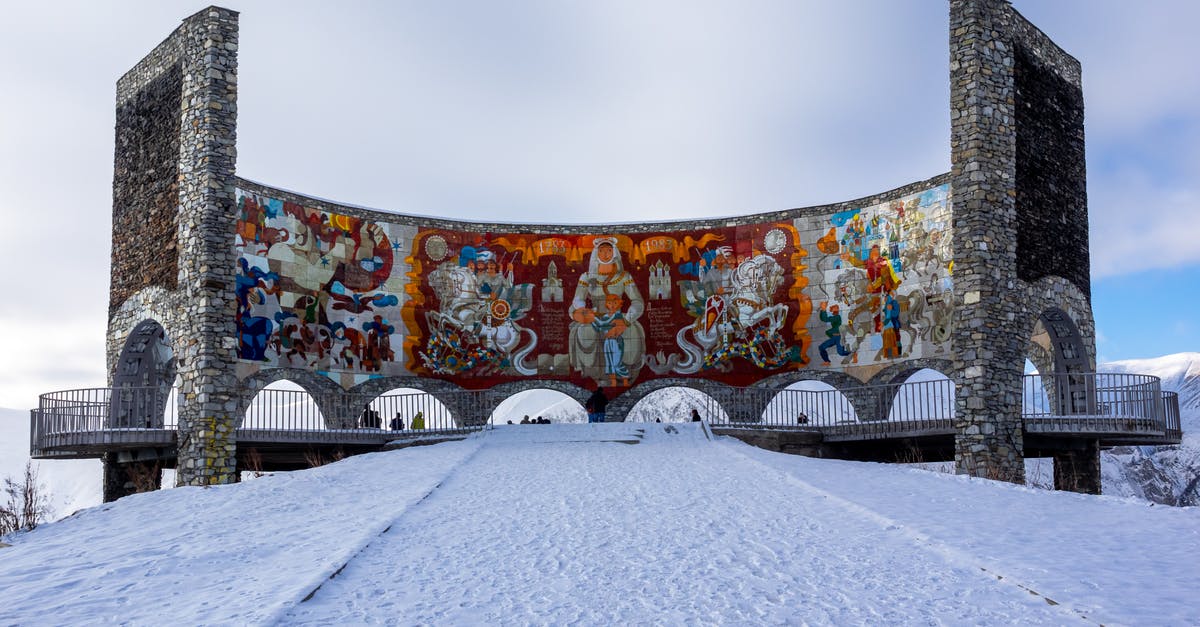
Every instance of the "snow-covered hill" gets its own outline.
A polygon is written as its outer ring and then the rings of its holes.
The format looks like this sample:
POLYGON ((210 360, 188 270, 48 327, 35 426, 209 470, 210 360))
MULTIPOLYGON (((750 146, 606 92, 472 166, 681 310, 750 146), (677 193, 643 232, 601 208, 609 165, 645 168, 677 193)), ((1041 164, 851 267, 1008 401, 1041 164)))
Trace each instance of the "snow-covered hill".
POLYGON ((1200 510, 1156 507, 1135 500, 1061 493, 886 465, 824 460, 771 453, 728 438, 709 439, 701 424, 614 423, 599 425, 503 426, 462 441, 359 456, 313 470, 279 474, 212 489, 186 488, 132 496, 7 539, 15 545, 0 550, 0 623, 255 624, 711 623, 716 624, 1062 624, 1066 623, 1181 624, 1195 621, 1195 591, 1200 581, 1193 554, 1200 527, 1200 510))
MULTIPOLYGON (((34 464, 40 479, 51 499, 51 517, 56 518, 68 515, 81 509, 99 504, 101 500, 101 466, 98 459, 81 460, 35 460, 34 464)), ((25 464, 29 459, 29 430, 30 420, 28 411, 5 408, 0 408, 0 480, 7 477, 16 478, 22 474, 25 464)))

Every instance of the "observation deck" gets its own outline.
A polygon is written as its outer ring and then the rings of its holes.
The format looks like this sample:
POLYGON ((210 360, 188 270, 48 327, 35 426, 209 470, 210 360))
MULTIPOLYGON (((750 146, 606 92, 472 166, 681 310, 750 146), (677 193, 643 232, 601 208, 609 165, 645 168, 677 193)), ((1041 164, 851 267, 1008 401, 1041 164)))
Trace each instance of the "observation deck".
MULTIPOLYGON (((947 379, 835 390, 783 389, 756 386, 737 390, 737 404, 731 407, 705 395, 696 409, 716 433, 732 435, 769 448, 828 457, 885 461, 937 461, 953 459, 953 441, 956 433, 954 385, 947 379), (746 408, 763 408, 754 416, 746 408)), ((302 468, 314 453, 344 455, 380 450, 387 446, 429 443, 462 436, 511 419, 498 408, 508 395, 490 390, 368 396, 345 394, 318 402, 304 391, 264 389, 250 403, 235 430, 239 464, 260 465, 266 470, 302 468), (415 429, 411 419, 420 412, 425 424, 415 429), (319 406, 342 408, 325 416, 319 406), (399 414, 403 423, 391 422, 399 414)), ((1182 436, 1177 394, 1162 391, 1159 379, 1145 374, 1080 374, 1024 375, 1022 390, 1022 415, 1026 457, 1048 456, 1082 438, 1098 441, 1100 447, 1178 444, 1182 436)), ((31 411, 31 456, 46 459, 102 457, 105 453, 161 460, 166 467, 174 464, 179 437, 178 398, 157 388, 83 388, 42 394, 38 408, 31 411)), ((671 422, 689 420, 683 415, 668 417, 671 422)))

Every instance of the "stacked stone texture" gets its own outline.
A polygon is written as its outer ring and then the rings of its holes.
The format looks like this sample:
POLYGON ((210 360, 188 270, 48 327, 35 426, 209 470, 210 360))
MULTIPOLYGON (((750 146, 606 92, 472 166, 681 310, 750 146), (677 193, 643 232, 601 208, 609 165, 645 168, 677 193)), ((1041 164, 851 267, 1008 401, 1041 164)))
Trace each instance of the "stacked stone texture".
POLYGON ((177 277, 176 209, 180 131, 181 72, 178 64, 173 64, 147 82, 143 88, 118 101, 114 164, 111 286, 109 309, 110 315, 123 302, 139 290, 152 285, 174 290, 177 277))
POLYGON ((1013 13, 1001 0, 952 0, 950 7, 951 133, 956 315, 953 333, 955 379, 957 384, 955 457, 957 472, 1018 482, 1024 481, 1023 432, 1020 416, 1021 378, 1027 338, 1021 336, 1023 307, 1019 301, 1016 267, 1017 220, 1015 202, 1015 130, 1013 71, 1013 44, 1010 36, 1013 13))
MULTIPOLYGON (((174 167, 134 173, 117 169, 114 190, 138 186, 175 191, 157 194, 152 200, 153 209, 125 202, 125 195, 115 193, 114 215, 136 215, 146 210, 149 222, 162 225, 169 214, 174 223, 174 236, 162 239, 179 253, 174 283, 158 280, 145 289, 126 295, 131 264, 139 261, 138 247, 154 247, 155 242, 132 240, 114 248, 114 277, 108 339, 110 373, 125 338, 137 323, 148 318, 161 321, 171 341, 180 382, 178 484, 203 485, 236 481, 235 417, 237 380, 233 373, 236 351, 234 280, 234 169, 236 157, 237 13, 212 6, 184 20, 183 24, 118 83, 118 105, 152 100, 158 113, 165 116, 171 102, 176 102, 175 121, 156 125, 153 144, 160 153, 173 144, 177 147, 174 167), (152 186, 137 182, 133 176, 154 180, 152 186)), ((139 163, 137 156, 121 152, 139 150, 138 145, 118 143, 117 162, 139 163)), ((118 118, 118 134, 138 122, 133 116, 118 118)), ((128 238, 131 234, 114 232, 114 237, 128 238)), ((150 270, 161 274, 165 263, 150 270)))
POLYGON ((1083 156, 1082 102, 1079 65, 1002 0, 952 0, 950 10, 952 163, 956 314, 954 377, 958 385, 956 416, 956 468, 961 473, 1023 482, 1024 445, 1021 412, 1021 376, 1026 356, 1051 363, 1046 371, 1086 371, 1094 368, 1094 331, 1088 294, 1087 218, 1083 156), (1030 340, 1039 321, 1045 328, 1057 328, 1049 351, 1030 350, 1030 340))

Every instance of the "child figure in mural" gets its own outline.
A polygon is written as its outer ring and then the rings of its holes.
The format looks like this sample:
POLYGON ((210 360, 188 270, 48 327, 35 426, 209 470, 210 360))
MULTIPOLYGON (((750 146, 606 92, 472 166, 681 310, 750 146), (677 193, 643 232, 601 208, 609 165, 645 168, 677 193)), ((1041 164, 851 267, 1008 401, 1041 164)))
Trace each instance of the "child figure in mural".
POLYGON ((900 306, 892 291, 888 290, 884 292, 882 316, 882 347, 875 359, 877 361, 881 358, 897 358, 901 356, 900 328, 901 324, 900 317, 900 306))
MULTIPOLYGON (((842 341, 842 333, 841 329, 842 321, 837 303, 830 306, 826 302, 822 301, 819 306, 819 317, 822 322, 830 325, 826 333, 828 339, 819 345, 818 349, 824 365, 831 366, 830 358, 827 352, 829 348, 836 348, 838 355, 843 357, 850 356, 851 352, 846 349, 842 341)), ((858 355, 854 355, 848 363, 856 363, 858 355)))
POLYGON ((621 256, 617 253, 616 240, 610 237, 602 237, 594 240, 587 271, 580 276, 569 311, 570 319, 569 352, 571 368, 600 383, 612 383, 613 378, 620 378, 625 386, 635 377, 644 360, 645 350, 644 330, 638 321, 644 310, 644 301, 632 276, 623 269, 621 256), (628 298, 628 307, 623 311, 619 310, 623 300, 618 303, 615 311, 609 311, 609 295, 628 298), (617 363, 610 366, 606 360, 605 353, 617 348, 621 351, 617 363), (592 325, 597 317, 610 319, 608 323, 601 322, 599 327, 592 325), (609 339, 619 339, 621 343, 605 343, 609 339))
POLYGON ((627 386, 629 379, 629 368, 623 363, 624 351, 624 338, 620 335, 610 335, 610 331, 616 327, 618 322, 624 323, 624 314, 620 311, 623 304, 623 295, 619 293, 607 293, 605 299, 605 312, 595 314, 592 320, 591 326, 603 340, 604 373, 609 376, 609 387, 616 387, 618 378, 623 386, 627 386))

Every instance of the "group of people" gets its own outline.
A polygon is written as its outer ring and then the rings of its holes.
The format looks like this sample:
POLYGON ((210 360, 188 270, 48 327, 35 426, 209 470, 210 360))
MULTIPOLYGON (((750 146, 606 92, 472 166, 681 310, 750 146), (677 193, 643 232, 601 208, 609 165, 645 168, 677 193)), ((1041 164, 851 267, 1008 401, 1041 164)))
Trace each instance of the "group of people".
MULTIPOLYGON (((378 429, 382 428, 382 419, 380 413, 367 404, 363 410, 359 418, 359 424, 360 428, 365 428, 378 429)), ((388 427, 391 431, 399 431, 405 429, 405 422, 402 414, 398 411, 390 421, 388 427)), ((414 430, 421 430, 425 429, 425 421, 423 412, 419 411, 413 416, 410 427, 414 430)))
MULTIPOLYGON (((537 418, 531 419, 529 415, 525 415, 519 424, 551 424, 551 420, 538 416, 537 418)), ((512 424, 510 420, 508 424, 512 424)))

